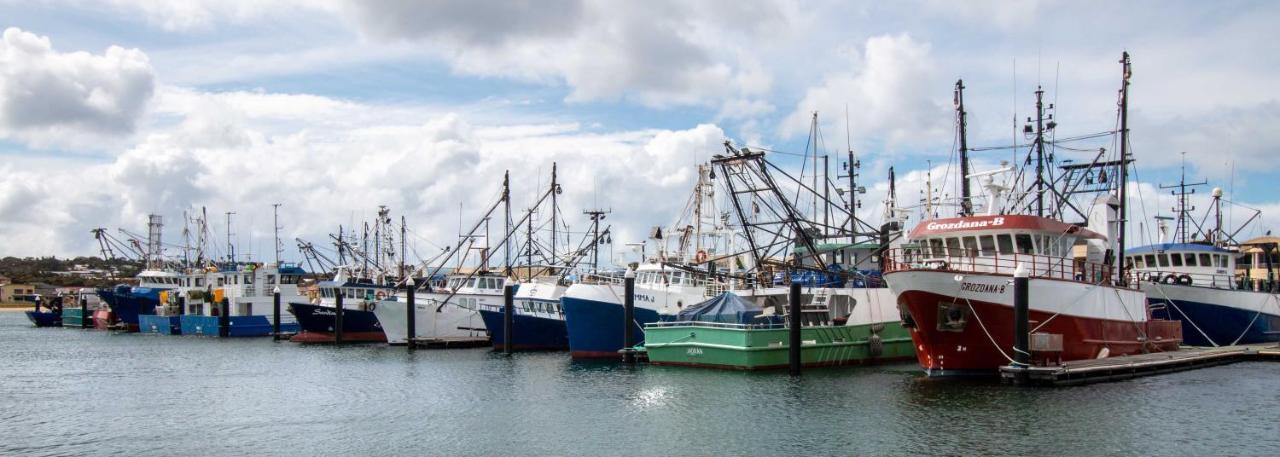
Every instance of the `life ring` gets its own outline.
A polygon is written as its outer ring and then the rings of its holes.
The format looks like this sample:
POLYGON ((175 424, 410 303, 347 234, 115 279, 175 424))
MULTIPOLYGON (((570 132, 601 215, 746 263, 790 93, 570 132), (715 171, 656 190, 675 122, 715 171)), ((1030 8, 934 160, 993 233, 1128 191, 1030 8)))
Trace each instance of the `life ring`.
POLYGON ((705 250, 698 250, 695 257, 695 261, 698 263, 702 263, 706 261, 707 259, 707 254, 705 250))
POLYGON ((375 295, 375 296, 378 300, 382 300, 385 299, 386 295, 383 291, 377 291, 375 295))
POLYGON ((1191 277, 1187 274, 1183 274, 1177 277, 1177 284, 1187 285, 1191 285, 1193 281, 1191 277))
POLYGON ((1176 284, 1178 280, 1176 275, 1173 274, 1169 274, 1161 279, 1161 283, 1166 284, 1176 284))
POLYGON ((376 302, 369 302, 367 306, 367 311, 368 311, 372 312, 376 310, 376 302))

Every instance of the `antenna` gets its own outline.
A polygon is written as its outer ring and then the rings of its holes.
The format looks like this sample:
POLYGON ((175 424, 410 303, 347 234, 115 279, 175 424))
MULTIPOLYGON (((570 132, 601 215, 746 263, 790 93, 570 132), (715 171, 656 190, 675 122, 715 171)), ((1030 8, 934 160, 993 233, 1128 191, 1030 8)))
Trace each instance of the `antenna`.
POLYGON ((228 262, 233 263, 235 262, 235 247, 233 241, 233 234, 231 229, 232 225, 232 216, 237 213, 229 211, 225 213, 226 217, 226 232, 228 251, 228 262))
POLYGON ((274 241, 275 243, 275 263, 278 267, 280 264, 280 260, 283 249, 283 245, 281 244, 279 235, 282 228, 279 224, 278 217, 278 210, 281 205, 280 203, 272 203, 273 211, 274 241))
POLYGON ((1181 152, 1182 156, 1182 160, 1180 180, 1177 184, 1165 185, 1160 185, 1160 189, 1177 189, 1171 190, 1171 194, 1177 198, 1177 205, 1173 209, 1175 216, 1175 225, 1174 238, 1180 243, 1187 243, 1189 227, 1187 223, 1189 219, 1189 213, 1197 208, 1193 206, 1189 206, 1187 196, 1195 194, 1195 186, 1207 185, 1207 181, 1192 183, 1186 182, 1185 163, 1185 158, 1186 152, 1181 152))

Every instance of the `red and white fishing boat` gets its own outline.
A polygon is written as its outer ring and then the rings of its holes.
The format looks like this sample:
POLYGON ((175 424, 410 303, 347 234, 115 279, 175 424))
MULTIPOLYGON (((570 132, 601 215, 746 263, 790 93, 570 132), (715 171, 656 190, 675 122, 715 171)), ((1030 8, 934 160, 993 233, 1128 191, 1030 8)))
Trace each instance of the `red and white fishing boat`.
POLYGON ((990 215, 928 220, 911 231, 908 246, 887 254, 884 278, 896 295, 906 325, 910 327, 919 363, 931 375, 993 373, 1013 360, 1014 325, 1012 277, 1019 264, 1030 272, 1029 294, 1032 364, 1051 365, 1065 361, 1177 349, 1181 340, 1180 322, 1150 319, 1144 294, 1132 283, 1125 285, 1105 260, 1115 252, 1108 237, 1096 229, 1118 219, 1114 196, 1096 205, 1087 228, 1047 218, 1024 215, 990 215), (1077 247, 1086 250, 1084 258, 1076 259, 1077 247))

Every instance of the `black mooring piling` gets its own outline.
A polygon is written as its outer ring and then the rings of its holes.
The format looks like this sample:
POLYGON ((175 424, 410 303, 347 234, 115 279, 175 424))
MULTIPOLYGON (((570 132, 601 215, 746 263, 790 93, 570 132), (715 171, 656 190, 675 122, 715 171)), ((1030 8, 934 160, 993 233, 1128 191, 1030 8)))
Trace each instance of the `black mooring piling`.
MULTIPOLYGON (((1030 359, 1029 338, 1029 273, 1022 265, 1018 265, 1015 270, 1013 283, 1014 305, 1014 347, 1013 364, 1024 369, 1029 366, 1030 359)), ((1027 380, 1027 372, 1024 370, 1015 377, 1015 382, 1024 384, 1027 380)))
POLYGON ((416 285, 413 278, 408 278, 406 282, 406 324, 407 328, 406 337, 406 344, 409 350, 415 349, 416 329, 416 306, 415 301, 416 285))
POLYGON ((634 320, 634 297, 635 273, 633 269, 628 269, 624 276, 624 306, 623 339, 623 361, 629 365, 635 363, 635 357, 634 348, 635 344, 633 332, 634 320))
POLYGON ((802 344, 801 331, 802 324, 801 311, 801 287, 799 283, 792 282, 790 286, 788 304, 789 302, 789 347, 788 358, 790 375, 797 376, 801 374, 801 348, 802 344))
POLYGON ((81 320, 81 328, 90 328, 91 324, 91 320, 88 314, 88 297, 82 295, 80 298, 81 320))
POLYGON ((343 300, 343 291, 341 288, 337 288, 334 316, 334 344, 342 344, 343 340, 343 313, 344 309, 343 300))
POLYGON ((223 298, 219 317, 219 337, 228 337, 229 335, 230 320, 229 311, 229 298, 223 298))
POLYGON ((511 354, 513 342, 514 298, 514 285, 507 284, 504 289, 503 337, 503 350, 504 354, 511 354))
POLYGON ((178 292, 177 301, 177 315, 181 316, 185 314, 186 298, 185 294, 181 292, 178 292))
POLYGON ((273 289, 273 339, 278 341, 281 337, 281 293, 278 286, 273 289))

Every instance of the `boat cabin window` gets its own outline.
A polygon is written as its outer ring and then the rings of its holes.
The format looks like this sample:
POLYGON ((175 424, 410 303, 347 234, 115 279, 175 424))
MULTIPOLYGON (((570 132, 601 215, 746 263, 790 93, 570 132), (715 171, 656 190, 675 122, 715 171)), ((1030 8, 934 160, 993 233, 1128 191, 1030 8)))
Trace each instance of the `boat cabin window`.
POLYGON ((1156 255, 1149 254, 1144 256, 1146 265, 1150 268, 1156 268, 1156 255))
POLYGON ((1184 254, 1185 258, 1185 262, 1186 266, 1192 267, 1198 265, 1196 255, 1197 254, 1189 253, 1184 254))
POLYGON ((1158 262, 1160 267, 1169 267, 1169 263, 1168 256, 1165 254, 1158 254, 1157 257, 1159 262, 1158 262))
POLYGON ((1000 234, 996 236, 999 253, 1004 255, 1013 254, 1014 252, 1012 237, 1010 234, 1000 234))
POLYGON ((1145 267, 1142 260, 1142 256, 1128 256, 1128 264, 1130 268, 1136 268, 1140 269, 1145 267))
POLYGON ((1229 264, 1229 260, 1227 256, 1225 255, 1219 255, 1218 258, 1218 266, 1226 268, 1229 264))
POLYGON ((979 237, 981 252, 981 256, 994 256, 996 252, 995 247, 995 241, 993 235, 985 235, 980 237, 979 237))
MULTIPOLYGON (((274 285, 275 283, 275 275, 269 274, 270 275, 266 275, 266 284, 269 285, 274 285)), ((282 281, 286 276, 281 276, 282 281)))
POLYGON ((944 256, 943 251, 943 243, 941 239, 933 238, 929 240, 931 255, 932 257, 939 258, 944 256))
POLYGON ((945 239, 945 243, 948 256, 955 256, 957 257, 961 255, 960 246, 960 242, 958 238, 951 237, 945 239))
POLYGON ((1032 243, 1031 236, 1028 234, 1016 234, 1014 237, 1016 244, 1017 254, 1032 254, 1034 249, 1032 243))
POLYGON ((1182 256, 1179 254, 1175 253, 1173 254, 1169 254, 1168 256, 1170 259, 1171 266, 1176 267, 1183 267, 1182 256))
POLYGON ((1203 253, 1199 255, 1199 262, 1200 266, 1207 267, 1212 266, 1211 255, 1203 253))
POLYGON ((969 257, 976 257, 979 251, 978 247, 978 243, 976 237, 972 236, 967 236, 963 238, 962 237, 963 247, 965 251, 965 255, 969 257))

